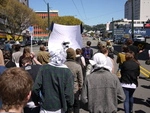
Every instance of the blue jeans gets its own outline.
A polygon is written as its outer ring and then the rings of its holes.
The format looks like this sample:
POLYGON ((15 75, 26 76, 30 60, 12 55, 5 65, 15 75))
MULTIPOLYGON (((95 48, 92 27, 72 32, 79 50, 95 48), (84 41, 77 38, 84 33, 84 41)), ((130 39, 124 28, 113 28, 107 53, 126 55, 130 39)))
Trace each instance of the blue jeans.
POLYGON ((126 97, 124 103, 124 107, 125 113, 132 113, 133 105, 133 94, 135 90, 136 89, 126 88, 123 87, 124 92, 126 97))

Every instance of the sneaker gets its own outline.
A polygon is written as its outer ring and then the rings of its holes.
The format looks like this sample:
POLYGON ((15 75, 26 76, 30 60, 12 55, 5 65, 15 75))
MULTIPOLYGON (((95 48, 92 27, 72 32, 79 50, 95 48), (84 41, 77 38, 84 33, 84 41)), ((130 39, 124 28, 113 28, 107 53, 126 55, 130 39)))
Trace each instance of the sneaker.
POLYGON ((150 99, 147 99, 146 102, 149 106, 150 104, 150 99))

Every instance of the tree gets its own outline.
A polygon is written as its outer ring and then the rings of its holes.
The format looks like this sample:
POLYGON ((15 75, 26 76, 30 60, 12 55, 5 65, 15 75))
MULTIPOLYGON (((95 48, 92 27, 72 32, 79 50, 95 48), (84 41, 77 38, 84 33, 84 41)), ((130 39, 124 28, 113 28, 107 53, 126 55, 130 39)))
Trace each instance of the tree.
POLYGON ((0 8, 6 6, 7 4, 7 0, 0 0, 0 8))
POLYGON ((51 20, 51 21, 58 24, 67 25, 79 25, 83 22, 82 21, 78 19, 73 16, 64 16, 58 17, 60 16, 56 17, 52 17, 51 20))
POLYGON ((12 37, 14 38, 16 34, 19 35, 21 35, 22 31, 26 30, 29 26, 34 24, 38 24, 40 23, 39 20, 40 19, 35 13, 32 9, 28 8, 27 6, 22 4, 16 0, 7 0, 7 4, 6 6, 1 8, 0 10, 1 14, 6 19, 3 19, 4 21, 5 32, 11 34, 12 37))

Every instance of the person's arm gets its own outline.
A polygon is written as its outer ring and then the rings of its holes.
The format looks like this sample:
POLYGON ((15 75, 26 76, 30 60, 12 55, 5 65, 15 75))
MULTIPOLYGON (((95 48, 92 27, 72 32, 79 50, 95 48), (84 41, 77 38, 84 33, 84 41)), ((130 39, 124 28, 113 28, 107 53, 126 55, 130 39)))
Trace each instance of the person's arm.
POLYGON ((68 69, 67 74, 69 74, 69 78, 67 78, 66 82, 65 80, 66 84, 65 82, 65 88, 64 93, 65 91, 65 96, 67 103, 67 107, 69 108, 73 106, 74 102, 74 91, 73 93, 74 87, 74 83, 73 76, 72 72, 68 69))
POLYGON ((116 78, 117 86, 117 98, 119 102, 124 102, 125 99, 125 95, 122 87, 118 78, 116 78))
POLYGON ((33 86, 32 93, 32 99, 36 106, 37 105, 38 105, 39 100, 41 99, 40 96, 40 92, 42 85, 42 72, 40 69, 36 78, 35 82, 33 86))
POLYGON ((88 103, 88 95, 87 82, 87 78, 85 78, 85 81, 82 88, 81 95, 81 100, 84 104, 88 103))
POLYGON ((79 64, 79 69, 77 70, 79 70, 77 74, 77 78, 79 83, 79 90, 82 89, 83 83, 83 75, 81 66, 79 64))
POLYGON ((35 64, 42 65, 35 57, 32 59, 35 63, 35 64))
POLYGON ((81 61, 84 67, 86 66, 85 58, 82 56, 81 57, 81 61))
POLYGON ((118 52, 116 63, 120 63, 121 62, 120 55, 118 52))
POLYGON ((34 64, 42 65, 37 59, 36 57, 35 59, 35 55, 32 51, 31 56, 32 60, 36 63, 34 64))

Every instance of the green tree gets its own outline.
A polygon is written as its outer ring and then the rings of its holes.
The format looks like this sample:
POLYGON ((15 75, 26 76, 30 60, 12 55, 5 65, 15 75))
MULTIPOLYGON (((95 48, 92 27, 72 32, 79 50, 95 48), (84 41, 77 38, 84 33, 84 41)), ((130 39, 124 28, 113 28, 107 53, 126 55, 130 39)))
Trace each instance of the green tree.
POLYGON ((22 4, 16 0, 7 0, 7 4, 4 8, 3 6, 0 10, 2 16, 3 15, 5 22, 4 20, 3 24, 4 22, 5 32, 11 34, 12 37, 13 35, 13 39, 16 34, 18 35, 21 35, 22 31, 26 30, 29 26, 35 24, 39 24, 40 22, 38 21, 41 21, 39 17, 34 13, 32 9, 28 8, 27 6, 22 4))
MULTIPOLYGON (((82 21, 78 19, 73 16, 58 16, 54 17, 50 17, 50 24, 52 24, 52 22, 55 23, 63 25, 78 25, 82 24, 82 21)), ((44 20, 44 21, 41 26, 43 30, 47 31, 46 30, 47 26, 48 28, 48 19, 46 18, 42 20, 44 20)))
POLYGON ((67 25, 79 25, 83 22, 82 21, 78 19, 73 16, 60 16, 62 17, 59 16, 57 17, 53 17, 52 16, 51 21, 58 24, 67 25))
POLYGON ((7 3, 7 0, 0 0, 0 8, 3 7, 5 7, 7 3))

